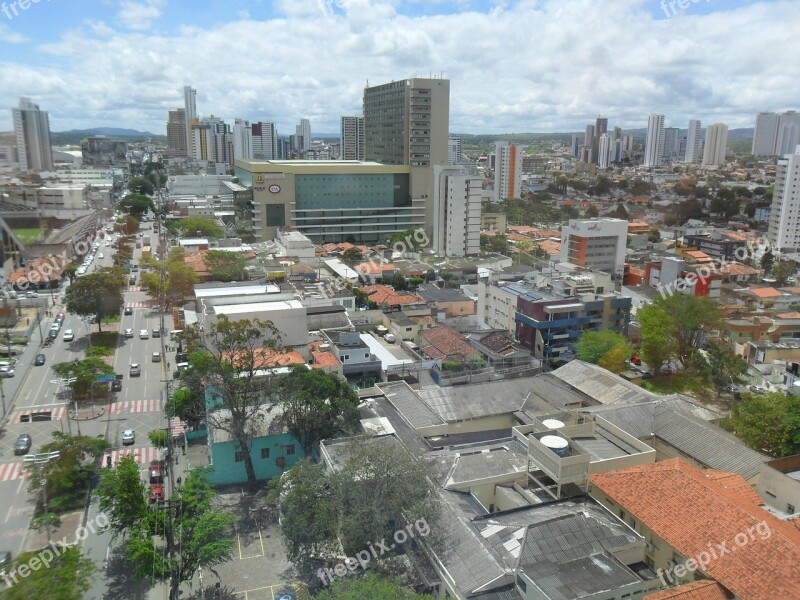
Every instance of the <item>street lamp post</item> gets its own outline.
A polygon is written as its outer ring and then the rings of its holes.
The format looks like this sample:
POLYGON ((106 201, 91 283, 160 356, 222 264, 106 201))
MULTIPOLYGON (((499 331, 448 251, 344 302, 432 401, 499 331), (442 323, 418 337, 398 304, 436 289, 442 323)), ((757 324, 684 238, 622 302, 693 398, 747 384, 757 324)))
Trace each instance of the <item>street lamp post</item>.
MULTIPOLYGON (((35 465, 36 466, 45 465, 52 460, 59 458, 60 452, 56 451, 54 452, 32 455, 24 457, 24 463, 26 467, 35 465)), ((45 523, 49 545, 51 541, 51 533, 49 519, 47 493, 46 491, 47 479, 41 476, 40 481, 43 497, 43 503, 45 523)))

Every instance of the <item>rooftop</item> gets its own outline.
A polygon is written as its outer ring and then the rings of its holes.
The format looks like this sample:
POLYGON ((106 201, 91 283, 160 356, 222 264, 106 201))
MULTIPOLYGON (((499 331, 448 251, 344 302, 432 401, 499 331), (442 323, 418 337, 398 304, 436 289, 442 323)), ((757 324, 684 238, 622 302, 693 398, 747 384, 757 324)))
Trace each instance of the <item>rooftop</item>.
POLYGON ((721 586, 717 582, 708 580, 700 580, 668 589, 652 594, 645 596, 645 600, 729 600, 733 597, 721 586))

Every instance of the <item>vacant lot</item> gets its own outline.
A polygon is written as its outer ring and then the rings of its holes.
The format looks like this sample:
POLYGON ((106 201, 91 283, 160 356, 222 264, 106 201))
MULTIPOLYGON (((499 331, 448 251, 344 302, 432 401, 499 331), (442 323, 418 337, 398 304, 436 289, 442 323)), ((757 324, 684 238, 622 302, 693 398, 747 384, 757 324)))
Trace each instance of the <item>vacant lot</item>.
POLYGON ((13 232, 22 244, 29 244, 37 242, 40 238, 42 233, 42 228, 20 228, 18 229, 13 229, 13 232))

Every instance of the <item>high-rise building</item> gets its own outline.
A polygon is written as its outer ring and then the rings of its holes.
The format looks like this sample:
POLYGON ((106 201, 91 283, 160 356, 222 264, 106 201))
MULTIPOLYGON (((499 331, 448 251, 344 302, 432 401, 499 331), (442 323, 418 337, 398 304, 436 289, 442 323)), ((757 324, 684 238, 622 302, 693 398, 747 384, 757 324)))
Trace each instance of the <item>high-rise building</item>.
POLYGON ((588 124, 585 129, 582 160, 587 163, 596 162, 596 153, 593 152, 594 146, 594 141, 596 134, 596 125, 588 124))
POLYGON ((774 155, 781 156, 793 153, 800 142, 800 113, 793 111, 783 112, 779 117, 775 150, 774 155))
POLYGON ((576 157, 580 157, 580 151, 582 135, 578 134, 572 134, 570 146, 570 152, 572 156, 576 157))
POLYGON ((452 166, 434 165, 433 211, 432 238, 433 248, 437 253, 449 256, 464 256, 480 254, 481 198, 482 190, 481 177, 471 174, 464 166, 452 166))
POLYGON ((656 167, 661 165, 663 159, 664 147, 664 125, 665 115, 654 113, 649 116, 648 121, 647 135, 645 145, 645 150, 644 167, 656 167))
POLYGON ((664 129, 664 148, 663 157, 666 159, 671 160, 679 156, 680 142, 680 129, 673 127, 668 127, 664 129))
POLYGON ((452 136, 448 138, 448 164, 453 165, 459 165, 462 161, 461 149, 462 147, 462 141, 460 137, 452 136))
POLYGON ((724 124, 719 123, 711 125, 707 128, 702 162, 703 166, 722 166, 725 162, 727 146, 728 127, 724 124))
POLYGON ((186 123, 186 146, 188 155, 194 157, 198 151, 193 147, 194 139, 192 128, 198 117, 196 102, 196 90, 189 86, 184 86, 184 111, 186 123))
POLYGON ((600 137, 598 144, 598 166, 601 168, 608 168, 614 160, 614 141, 609 133, 603 133, 600 137))
POLYGON ((311 149, 311 133, 310 120, 305 118, 304 117, 296 127, 296 133, 298 145, 297 152, 306 152, 311 149))
POLYGON ((185 109, 181 108, 176 108, 178 109, 169 111, 168 116, 167 128, 168 148, 171 153, 175 156, 188 156, 187 143, 187 127, 185 109))
POLYGON ((701 120, 692 119, 688 123, 687 138, 684 158, 684 162, 689 163, 693 163, 700 159, 702 150, 701 120))
POLYGON ((608 132, 608 118, 604 117, 598 116, 596 120, 595 128, 595 132, 594 134, 596 138, 608 132))
POLYGON ((223 122, 221 118, 212 116, 201 120, 195 120, 192 126, 192 135, 193 159, 200 161, 206 161, 218 164, 233 164, 233 158, 231 154, 233 142, 229 125, 223 122))
MULTIPOLYGON (((364 101, 365 160, 392 165, 408 165, 411 169, 411 198, 428 198, 432 192, 433 165, 447 165, 447 155, 449 127, 449 98, 450 82, 446 79, 436 79, 413 78, 365 88, 364 101)), ((429 226, 432 221, 432 203, 428 202, 427 218, 429 226)))
POLYGON ((233 131, 233 159, 244 158, 246 159, 253 158, 253 143, 251 125, 249 121, 237 117, 234 122, 233 131))
POLYGON ((12 108, 12 118, 15 132, 19 167, 20 171, 33 171, 38 172, 54 170, 50 136, 49 117, 48 112, 42 110, 28 98, 20 98, 19 108, 12 108))
POLYGON ((778 160, 770 216, 768 232, 768 239, 773 249, 779 252, 795 252, 800 251, 800 187, 796 184, 800 176, 800 146, 797 146, 794 154, 787 155, 778 160))
POLYGON ((508 198, 519 198, 521 194, 521 184, 523 149, 507 141, 498 141, 495 145, 495 154, 494 201, 499 202, 508 198))
POLYGON ((614 140, 618 140, 622 139, 622 131, 621 127, 615 126, 613 130, 613 138, 614 140))
POLYGON ((627 242, 628 222, 624 220, 607 218, 588 220, 571 220, 567 226, 562 227, 561 253, 560 258, 561 262, 566 262, 620 276, 624 273, 625 251, 627 242))
POLYGON ((762 112, 757 115, 752 146, 752 154, 755 156, 770 156, 775 154, 778 131, 779 119, 779 115, 773 112, 762 112))
POLYGON ((274 123, 269 121, 265 122, 259 122, 251 124, 252 147, 253 151, 252 158, 259 160, 275 160, 282 158, 279 154, 277 129, 274 123))
POLYGON ((346 160, 356 160, 363 161, 365 156, 364 137, 364 116, 341 116, 341 159, 346 160))

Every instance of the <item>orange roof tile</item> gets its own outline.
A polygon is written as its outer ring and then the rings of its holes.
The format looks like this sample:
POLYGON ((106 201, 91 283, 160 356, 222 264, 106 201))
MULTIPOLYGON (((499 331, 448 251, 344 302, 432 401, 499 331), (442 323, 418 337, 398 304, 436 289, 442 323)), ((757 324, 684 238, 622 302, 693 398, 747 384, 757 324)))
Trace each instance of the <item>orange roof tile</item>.
POLYGON ((589 478, 593 486, 606 494, 685 558, 708 557, 708 562, 702 571, 743 600, 770 600, 778 598, 800 598, 800 531, 755 505, 752 496, 740 493, 746 482, 733 483, 737 475, 726 475, 716 471, 703 471, 679 459, 665 461, 593 475, 589 478))
POLYGON ((766 298, 779 297, 782 295, 781 292, 774 288, 770 287, 766 287, 754 288, 752 287, 748 290, 754 295, 761 298, 766 298))
POLYGON ((731 262, 724 265, 721 270, 721 274, 729 276, 750 275, 756 275, 761 273, 762 271, 738 262, 731 262))
POLYGON ((358 272, 364 274, 375 274, 382 273, 385 271, 394 271, 396 267, 392 264, 379 264, 372 261, 369 261, 358 264, 353 268, 358 272))
POLYGON ((341 364, 334 354, 330 352, 312 352, 313 363, 311 368, 320 368, 324 367, 337 366, 341 364))
POLYGON ((777 318, 782 319, 800 319, 800 312, 788 312, 786 313, 781 313, 776 315, 777 318))
POLYGON ((540 240, 535 243, 539 246, 539 248, 548 254, 552 255, 560 253, 561 243, 554 240, 540 240))
POLYGON ((12 284, 26 282, 35 283, 40 282, 57 281, 61 278, 66 261, 58 256, 41 257, 28 260, 26 266, 18 268, 8 276, 8 282, 12 284))
MULTIPOLYGON (((254 369, 264 369, 283 366, 289 366, 299 364, 305 364, 305 360, 303 356, 295 351, 286 351, 278 349, 266 348, 258 348, 254 350, 254 369)), ((250 362, 245 352, 236 352, 230 361, 235 367, 238 358, 250 362)), ((229 361, 230 353, 223 353, 222 358, 229 361)))
POLYGON ((420 334, 421 339, 420 348, 423 352, 432 358, 437 358, 455 360, 464 360, 476 351, 466 340, 464 336, 457 331, 448 327, 442 326, 438 326, 425 331, 420 334))
POLYGON ((724 588, 714 581, 706 580, 701 580, 678 586, 645 596, 645 600, 728 600, 732 597, 724 588))
POLYGON ((370 300, 380 305, 386 305, 390 306, 404 304, 422 303, 426 302, 421 298, 413 294, 397 292, 391 288, 383 285, 375 285, 358 288, 368 296, 370 300))

